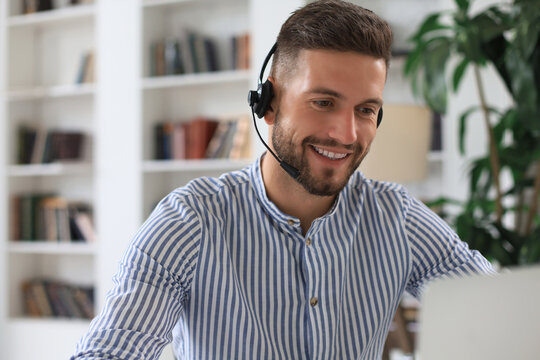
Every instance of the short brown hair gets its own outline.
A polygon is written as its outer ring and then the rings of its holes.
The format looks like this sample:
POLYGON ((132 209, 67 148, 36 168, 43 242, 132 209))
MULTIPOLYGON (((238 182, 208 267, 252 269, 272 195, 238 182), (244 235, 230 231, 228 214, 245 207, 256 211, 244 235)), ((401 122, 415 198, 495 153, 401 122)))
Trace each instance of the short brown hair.
POLYGON ((274 56, 271 71, 272 76, 290 75, 291 71, 295 69, 296 60, 301 49, 320 50, 351 51, 384 59, 388 70, 391 54, 392 32, 388 23, 371 11, 357 5, 341 0, 319 0, 311 3, 293 12, 282 26, 277 39, 277 47, 274 56))

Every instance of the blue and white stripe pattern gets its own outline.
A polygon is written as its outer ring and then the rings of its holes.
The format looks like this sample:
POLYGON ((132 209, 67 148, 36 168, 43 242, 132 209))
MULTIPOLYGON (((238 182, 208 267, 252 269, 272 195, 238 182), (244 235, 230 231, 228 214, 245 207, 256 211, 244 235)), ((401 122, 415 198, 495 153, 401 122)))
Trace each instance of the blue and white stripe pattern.
POLYGON ((109 292, 105 306, 79 344, 74 359, 155 359, 175 333, 174 347, 180 359, 375 359, 380 358, 387 333, 396 308, 405 290, 419 297, 423 285, 432 278, 491 271, 491 266, 478 252, 469 250, 445 223, 398 185, 368 180, 359 172, 354 174, 328 214, 314 221, 306 236, 302 234, 299 220, 283 213, 266 197, 259 161, 246 169, 226 174, 219 178, 202 178, 174 191, 163 200, 141 228, 126 251, 115 279, 115 287, 109 292))

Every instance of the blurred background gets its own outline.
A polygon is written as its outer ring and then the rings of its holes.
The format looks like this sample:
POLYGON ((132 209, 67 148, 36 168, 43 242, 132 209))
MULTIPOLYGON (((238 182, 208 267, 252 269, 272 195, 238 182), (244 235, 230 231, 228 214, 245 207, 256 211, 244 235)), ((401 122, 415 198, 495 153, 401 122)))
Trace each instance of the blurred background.
MULTIPOLYGON (((246 98, 249 89, 256 89, 261 63, 273 44, 282 23, 304 0, 1 0, 0 9, 0 342, 6 359, 66 359, 102 304, 119 260, 130 239, 161 197, 195 177, 213 176, 248 165, 264 151, 253 130, 246 98)), ((540 249, 538 245, 536 203, 540 181, 536 182, 537 141, 538 97, 526 96, 532 111, 523 115, 514 107, 519 94, 531 94, 531 89, 511 82, 514 77, 538 90, 540 57, 538 2, 531 1, 399 0, 354 0, 388 20, 396 37, 384 95, 385 115, 371 154, 361 168, 369 177, 401 183, 452 223, 468 241, 501 266, 539 261, 540 249), (508 48, 523 52, 524 63, 513 61, 505 77, 501 63, 508 48), (516 19, 514 6, 531 6, 526 19, 516 19), (499 155, 499 172, 493 172, 492 144, 499 155), (516 50, 510 46, 515 38, 528 45, 516 50), (515 146, 516 142, 529 144, 528 152, 515 146), (515 69, 531 70, 518 76, 515 69), (518 20, 526 29, 516 30, 518 20), (532 58, 539 61, 528 69, 532 58), (437 17, 429 14, 448 11, 437 17)), ((384 359, 407 359, 414 351, 419 303, 405 296, 389 337, 384 359)), ((173 356, 167 347, 163 359, 173 356)), ((261 121, 263 138, 267 131, 261 121)))

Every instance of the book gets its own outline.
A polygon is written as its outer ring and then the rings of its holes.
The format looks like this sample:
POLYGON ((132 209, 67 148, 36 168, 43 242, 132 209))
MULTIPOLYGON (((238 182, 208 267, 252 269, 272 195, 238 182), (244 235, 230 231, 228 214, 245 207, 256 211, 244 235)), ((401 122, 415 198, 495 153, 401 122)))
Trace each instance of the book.
POLYGON ((161 76, 165 75, 165 45, 163 40, 160 40, 155 43, 154 49, 155 65, 155 75, 153 76, 161 76))
POLYGON ((34 13, 38 11, 38 4, 39 0, 22 0, 22 13, 25 14, 30 14, 34 13))
POLYGON ((17 164, 30 164, 32 159, 32 153, 33 153, 37 135, 37 130, 34 126, 26 125, 22 125, 18 127, 17 136, 18 151, 17 156, 17 164))
POLYGON ((96 235, 93 224, 93 220, 91 214, 87 213, 83 213, 79 212, 80 213, 75 214, 74 218, 76 226, 78 230, 82 236, 84 240, 89 243, 94 243, 96 240, 96 235))
POLYGON ((82 160, 83 156, 83 147, 86 137, 84 133, 77 131, 62 131, 50 130, 47 135, 43 149, 43 154, 42 163, 48 163, 60 161, 71 161, 82 160))
POLYGON ((203 40, 204 52, 204 56, 206 69, 205 70, 209 72, 212 72, 220 70, 220 67, 218 62, 219 58, 217 52, 217 48, 214 40, 209 38, 204 38, 203 40))
POLYGON ((72 240, 81 241, 85 241, 89 243, 92 243, 96 241, 96 234, 94 229, 93 220, 93 212, 91 207, 89 204, 80 202, 76 203, 73 202, 68 205, 69 213, 71 234, 72 240))
POLYGON ((80 318, 84 318, 84 315, 74 298, 70 285, 64 284, 58 288, 59 297, 63 303, 69 313, 69 317, 80 318))
POLYGON ((241 43, 242 45, 240 49, 241 51, 239 54, 240 65, 239 69, 244 70, 248 70, 250 69, 251 57, 251 37, 249 33, 246 33, 241 36, 241 43))
POLYGON ((172 153, 173 143, 172 145, 173 138, 173 134, 174 126, 172 122, 166 122, 162 124, 163 128, 163 141, 162 139, 163 147, 163 159, 167 160, 172 159, 172 153))
POLYGON ((250 154, 249 153, 250 145, 249 138, 250 120, 249 116, 240 116, 237 121, 237 125, 236 130, 234 136, 232 140, 232 146, 228 158, 233 159, 237 159, 248 158, 250 154))
POLYGON ((154 125, 154 159, 159 160, 165 159, 164 154, 165 154, 164 147, 164 127, 163 123, 158 123, 154 125))
POLYGON ((95 64, 94 53, 95 52, 91 51, 86 54, 86 60, 84 66, 82 83, 90 83, 94 82, 95 79, 94 62, 95 64))
POLYGON ((223 139, 223 143, 220 147, 220 149, 216 157, 224 159, 229 158, 231 149, 232 149, 232 145, 235 134, 237 130, 238 123, 236 119, 235 120, 231 120, 229 121, 230 125, 223 139))
POLYGON ((233 36, 231 40, 233 69, 240 70, 246 70, 250 68, 251 56, 251 37, 249 33, 244 33, 233 36))
POLYGON ((93 242, 96 240, 96 236, 93 225, 92 209, 90 204, 83 202, 77 202, 71 201, 51 193, 28 193, 22 194, 12 195, 11 206, 12 219, 11 223, 13 240, 32 241, 42 241, 59 242, 80 241, 93 242))
POLYGON ((186 159, 201 159, 205 158, 206 150, 217 127, 218 121, 202 117, 198 117, 191 120, 187 126, 186 139, 186 159))
POLYGON ((61 297, 59 289, 62 285, 57 282, 48 281, 44 281, 44 284, 47 295, 52 308, 53 314, 56 317, 70 317, 70 313, 68 308, 67 308, 65 303, 61 297))
POLYGON ((46 292, 45 286, 43 282, 38 280, 30 280, 30 286, 31 292, 38 309, 39 309, 40 316, 49 317, 53 316, 53 310, 46 292))
POLYGON ((194 32, 189 32, 187 35, 187 39, 190 58, 190 62, 192 65, 192 72, 197 73, 201 72, 201 67, 200 69, 201 62, 199 59, 200 54, 199 53, 197 44, 199 40, 198 41, 199 36, 194 32))
POLYGON ((87 67, 88 57, 86 53, 82 53, 84 54, 81 54, 78 68, 75 83, 77 84, 81 84, 84 82, 86 67, 87 67))
POLYGON ((38 5, 37 11, 46 11, 51 10, 54 8, 53 4, 53 0, 39 0, 37 1, 38 5))
POLYGON ((186 74, 195 73, 195 66, 193 62, 193 58, 190 45, 188 32, 184 31, 179 37, 178 41, 180 50, 180 55, 182 62, 184 66, 184 71, 186 74))
POLYGON ((223 120, 219 122, 219 123, 210 141, 206 151, 206 158, 220 158, 223 151, 228 133, 233 123, 233 121, 223 120))
POLYGON ((55 280, 35 278, 23 282, 21 286, 22 295, 24 306, 24 311, 27 315, 35 317, 58 317, 81 318, 93 319, 94 313, 94 291, 93 287, 74 285, 55 280))
POLYGON ((40 228, 40 209, 39 204, 43 198, 50 196, 49 194, 35 193, 19 194, 19 202, 18 208, 19 212, 16 217, 19 221, 19 223, 13 225, 19 229, 15 231, 19 236, 18 240, 31 241, 37 240, 41 234, 38 229, 40 228))
POLYGON ((41 316, 41 312, 34 295, 30 281, 24 281, 21 287, 22 289, 24 308, 24 313, 33 317, 37 317, 41 316))
POLYGON ((44 212, 45 221, 44 221, 46 232, 46 240, 53 242, 67 242, 71 241, 71 234, 69 226, 68 207, 68 203, 63 197, 49 197, 42 199, 40 204, 44 212))
POLYGON ((186 140, 186 125, 182 123, 175 123, 172 136, 172 158, 177 160, 186 158, 186 144, 185 146, 186 140))
POLYGON ((42 162, 45 150, 45 148, 47 137, 47 132, 45 129, 41 128, 37 130, 37 133, 31 157, 31 163, 34 164, 38 164, 42 162))
POLYGON ((156 50, 157 42, 153 41, 152 41, 149 46, 149 76, 153 77, 157 76, 157 55, 156 50))
POLYGON ((180 52, 180 46, 177 39, 169 38, 164 41, 164 63, 165 75, 174 75, 181 74, 185 72, 183 61, 180 52))
POLYGON ((10 235, 12 240, 20 240, 21 238, 20 216, 21 208, 21 197, 18 195, 12 195, 10 201, 10 235))
POLYGON ((93 293, 93 289, 91 288, 75 287, 71 287, 72 295, 82 314, 82 317, 89 319, 94 318, 94 308, 93 293))

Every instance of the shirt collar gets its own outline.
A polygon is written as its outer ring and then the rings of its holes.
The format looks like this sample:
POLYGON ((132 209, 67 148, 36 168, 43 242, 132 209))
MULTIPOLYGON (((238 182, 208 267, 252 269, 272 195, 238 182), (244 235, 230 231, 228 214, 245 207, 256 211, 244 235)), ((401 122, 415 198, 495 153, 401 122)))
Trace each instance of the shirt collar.
MULTIPOLYGON (((283 212, 268 198, 263 180, 261 166, 262 160, 266 153, 263 153, 256 161, 252 167, 251 174, 250 174, 253 186, 259 200, 265 211, 273 217, 278 222, 290 225, 300 225, 299 219, 295 217, 288 215, 283 212)), ((346 196, 348 192, 347 185, 337 196, 331 209, 324 215, 315 221, 319 223, 330 218, 335 215, 339 208, 343 207, 346 196)))
POLYGON ((290 225, 300 225, 299 219, 291 216, 284 213, 268 198, 263 180, 261 166, 262 160, 266 153, 265 151, 259 158, 258 157, 255 163, 252 167, 251 176, 252 183, 255 191, 260 202, 266 212, 279 222, 290 225))

